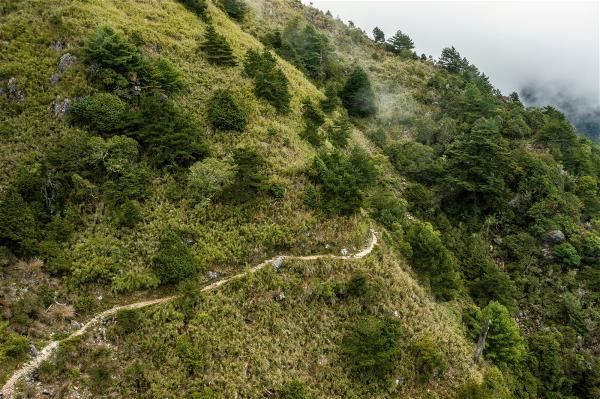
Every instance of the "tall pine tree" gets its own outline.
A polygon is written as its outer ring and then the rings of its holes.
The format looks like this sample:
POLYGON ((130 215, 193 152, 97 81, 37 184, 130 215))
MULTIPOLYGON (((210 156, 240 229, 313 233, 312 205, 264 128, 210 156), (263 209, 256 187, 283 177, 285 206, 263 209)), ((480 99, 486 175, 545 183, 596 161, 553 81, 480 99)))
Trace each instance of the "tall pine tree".
POLYGON ((376 27, 373 29, 373 33, 374 41, 378 43, 382 43, 385 42, 385 35, 383 31, 380 28, 376 27))
POLYGON ((213 25, 209 23, 205 36, 205 40, 200 47, 205 54, 209 62, 216 65, 233 66, 237 64, 231 48, 225 37, 217 33, 213 25))
POLYGON ((408 35, 403 33, 402 31, 398 30, 395 35, 388 39, 388 43, 394 53, 399 54, 406 50, 410 51, 414 48, 414 44, 412 40, 408 35))

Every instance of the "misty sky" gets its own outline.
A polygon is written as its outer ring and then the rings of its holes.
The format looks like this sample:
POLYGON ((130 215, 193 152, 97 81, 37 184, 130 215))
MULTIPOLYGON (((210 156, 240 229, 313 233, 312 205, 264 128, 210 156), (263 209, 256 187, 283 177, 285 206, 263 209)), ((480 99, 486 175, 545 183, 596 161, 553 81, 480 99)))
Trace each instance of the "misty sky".
POLYGON ((562 91, 574 98, 585 98, 589 106, 597 107, 600 103, 600 15, 599 1, 416 1, 394 0, 383 1, 313 0, 313 5, 346 21, 351 20, 370 35, 374 26, 379 26, 385 33, 387 38, 399 29, 411 36, 416 44, 416 52, 439 57, 442 48, 453 45, 464 56, 490 77, 493 84, 506 94, 515 91, 530 83, 543 87, 549 96, 562 91))

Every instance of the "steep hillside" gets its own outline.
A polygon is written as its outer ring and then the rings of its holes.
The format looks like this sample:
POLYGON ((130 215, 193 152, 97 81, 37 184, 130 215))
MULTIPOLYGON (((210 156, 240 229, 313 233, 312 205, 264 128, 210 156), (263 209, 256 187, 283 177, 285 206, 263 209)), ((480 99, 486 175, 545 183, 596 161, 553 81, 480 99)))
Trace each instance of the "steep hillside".
POLYGON ((15 397, 36 397, 46 392, 56 397, 333 398, 424 398, 593 397, 598 394, 598 280, 600 261, 600 148, 577 135, 562 114, 551 108, 525 108, 516 95, 505 97, 491 86, 487 78, 452 47, 435 62, 404 48, 372 40, 363 32, 292 0, 73 0, 65 1, 9 0, 0 5, 0 216, 0 381, 5 382, 47 343, 60 340, 58 348, 33 374, 17 382, 15 397), (277 255, 354 254, 364 246, 372 228, 381 240, 365 258, 283 260, 246 275, 247 269, 277 255), (168 299, 143 308, 112 313, 80 336, 65 340, 84 323, 112 306, 141 303, 158 298, 168 299), (490 326, 481 361, 473 359, 477 336, 490 326), (214 291, 202 288, 221 279, 225 282, 214 291))

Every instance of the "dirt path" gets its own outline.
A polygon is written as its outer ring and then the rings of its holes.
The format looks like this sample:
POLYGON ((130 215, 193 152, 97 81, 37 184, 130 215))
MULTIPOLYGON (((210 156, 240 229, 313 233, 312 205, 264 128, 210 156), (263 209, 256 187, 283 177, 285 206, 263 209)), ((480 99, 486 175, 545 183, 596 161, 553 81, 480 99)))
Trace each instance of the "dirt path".
MULTIPOLYGON (((78 330, 62 340, 51 342, 40 351, 37 356, 30 361, 24 364, 21 368, 14 372, 10 379, 5 383, 0 392, 0 399, 8 399, 13 397, 15 386, 20 379, 30 375, 33 371, 37 369, 43 361, 48 360, 58 347, 60 343, 82 335, 90 329, 108 317, 113 315, 121 310, 137 309, 157 304, 165 303, 174 300, 178 296, 170 296, 156 299, 143 301, 125 305, 117 306, 100 313, 91 319, 78 330)), ((347 260, 360 259, 370 254, 377 243, 377 237, 374 231, 370 230, 371 238, 369 243, 364 249, 357 253, 350 255, 336 255, 328 254, 304 256, 277 256, 267 260, 243 272, 220 280, 203 287, 201 291, 206 292, 214 290, 230 281, 241 278, 249 273, 253 273, 271 264, 277 264, 286 259, 295 260, 307 260, 328 259, 347 260)))

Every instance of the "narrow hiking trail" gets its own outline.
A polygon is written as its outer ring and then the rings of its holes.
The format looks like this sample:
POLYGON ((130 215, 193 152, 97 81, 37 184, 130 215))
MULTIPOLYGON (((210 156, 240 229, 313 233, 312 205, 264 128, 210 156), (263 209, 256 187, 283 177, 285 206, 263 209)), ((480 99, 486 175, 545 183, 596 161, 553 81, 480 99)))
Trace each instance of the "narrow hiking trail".
MULTIPOLYGON (((13 397, 16 384, 20 379, 28 376, 39 367, 42 362, 48 359, 54 353, 61 343, 82 335, 108 317, 113 315, 122 310, 140 309, 145 307, 168 302, 178 298, 175 295, 123 305, 113 307, 96 315, 79 329, 64 339, 51 342, 39 351, 38 355, 23 365, 20 369, 16 370, 3 386, 0 392, 0 399, 9 399, 13 397)), ((229 282, 238 279, 255 272, 269 265, 278 265, 284 260, 316 260, 321 259, 352 260, 362 258, 370 254, 377 243, 377 237, 374 230, 370 230, 371 237, 367 246, 362 250, 354 254, 348 255, 339 255, 327 254, 303 256, 296 256, 280 255, 267 260, 241 273, 214 282, 202 288, 200 292, 205 292, 212 291, 229 282)))

